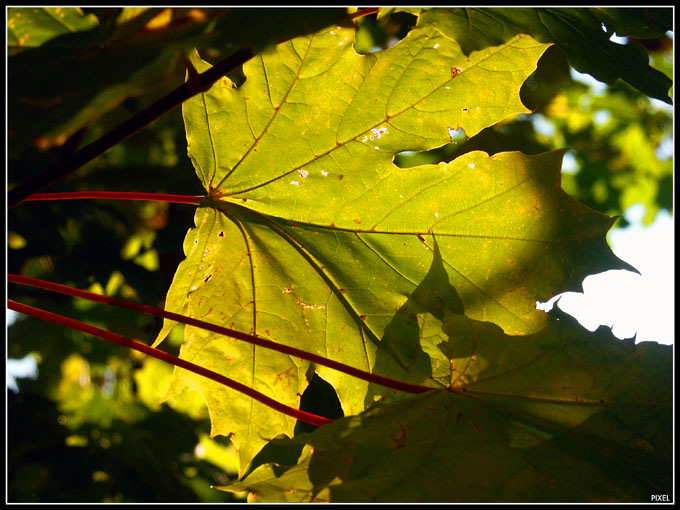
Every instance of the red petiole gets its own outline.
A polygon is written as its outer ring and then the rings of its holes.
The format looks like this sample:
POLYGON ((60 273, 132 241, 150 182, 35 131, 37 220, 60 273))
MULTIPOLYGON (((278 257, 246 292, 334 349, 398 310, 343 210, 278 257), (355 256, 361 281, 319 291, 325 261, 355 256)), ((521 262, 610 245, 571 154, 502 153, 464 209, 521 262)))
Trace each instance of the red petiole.
POLYGON ((297 357, 324 366, 331 368, 366 381, 374 383, 384 387, 415 394, 421 393, 432 390, 433 388, 406 383, 367 372, 321 356, 271 341, 263 338, 227 328, 146 305, 141 305, 130 301, 97 294, 38 279, 8 273, 8 282, 23 285, 31 286, 122 308, 186 324, 244 341, 265 348, 297 357))
POLYGON ((289 407, 246 386, 222 375, 134 340, 81 322, 73 319, 10 300, 7 300, 8 308, 17 312, 69 328, 93 335, 117 344, 136 350, 145 354, 200 375, 244 394, 269 407, 306 423, 319 426, 332 422, 332 420, 324 417, 289 407))
POLYGON ((203 195, 192 196, 188 195, 162 194, 158 193, 128 192, 88 191, 83 192, 36 193, 24 199, 26 201, 43 201, 56 200, 79 199, 103 199, 126 200, 154 201, 174 203, 179 203, 196 205, 201 203, 207 197, 203 195))

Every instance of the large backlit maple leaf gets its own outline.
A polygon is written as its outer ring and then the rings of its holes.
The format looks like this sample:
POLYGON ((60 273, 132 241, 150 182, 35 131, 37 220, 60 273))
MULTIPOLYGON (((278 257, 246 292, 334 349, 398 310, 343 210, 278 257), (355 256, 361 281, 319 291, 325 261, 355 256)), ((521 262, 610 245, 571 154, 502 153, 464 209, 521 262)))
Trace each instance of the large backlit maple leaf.
MULTIPOLYGON (((198 209, 183 246, 187 259, 180 264, 167 297, 166 309, 257 335, 371 371, 386 327, 429 270, 435 236, 444 265, 468 318, 495 322, 508 334, 530 334, 543 327, 546 319, 534 303, 569 289, 578 289, 585 275, 623 265, 611 254, 604 237, 613 220, 579 204, 560 189, 561 151, 532 157, 516 153, 470 153, 449 163, 401 169, 392 164, 396 152, 428 150, 451 142, 450 131, 462 128, 469 136, 514 114, 529 113, 519 100, 519 90, 547 46, 521 34, 500 45, 465 55, 457 43, 432 27, 418 28, 389 50, 360 56, 353 49, 354 28, 331 27, 313 35, 292 39, 254 58, 244 66, 245 82, 237 88, 227 77, 183 105, 189 154, 209 197, 198 209)), ((307 383, 309 363, 188 326, 180 356, 226 375, 295 408, 307 383)), ((280 433, 291 435, 295 421, 224 387, 177 369, 168 396, 189 388, 198 389, 208 401, 214 434, 230 435, 240 451, 241 474, 266 441, 280 433)), ((316 372, 335 387, 346 415, 364 411, 369 385, 344 374, 316 366, 316 372)), ((191 59, 199 72, 210 66, 196 55, 191 59)), ((156 342, 160 342, 175 323, 167 321, 156 342)))

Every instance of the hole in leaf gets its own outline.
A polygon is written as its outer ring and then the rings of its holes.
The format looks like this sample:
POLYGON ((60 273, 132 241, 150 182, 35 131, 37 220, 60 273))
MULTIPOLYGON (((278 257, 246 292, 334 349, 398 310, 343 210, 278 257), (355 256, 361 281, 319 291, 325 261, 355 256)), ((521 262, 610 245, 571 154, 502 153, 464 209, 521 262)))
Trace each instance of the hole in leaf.
POLYGON ((459 155, 461 148, 457 145, 467 141, 467 138, 463 129, 452 129, 449 125, 447 127, 450 143, 438 148, 427 151, 418 152, 414 151, 403 151, 396 154, 394 158, 394 164, 400 168, 409 168, 421 165, 432 164, 450 161, 459 155))
POLYGON ((393 12, 378 20, 376 14, 363 17, 357 20, 357 28, 354 46, 355 51, 360 54, 365 54, 380 51, 389 48, 405 37, 416 24, 417 19, 414 15, 404 12, 393 12))
MULTIPOLYGON (((312 413, 332 419, 340 418, 344 416, 340 402, 334 389, 330 384, 314 373, 307 388, 301 396, 300 405, 301 410, 312 413)), ((295 427, 295 435, 302 433, 310 432, 318 427, 298 421, 295 427)))

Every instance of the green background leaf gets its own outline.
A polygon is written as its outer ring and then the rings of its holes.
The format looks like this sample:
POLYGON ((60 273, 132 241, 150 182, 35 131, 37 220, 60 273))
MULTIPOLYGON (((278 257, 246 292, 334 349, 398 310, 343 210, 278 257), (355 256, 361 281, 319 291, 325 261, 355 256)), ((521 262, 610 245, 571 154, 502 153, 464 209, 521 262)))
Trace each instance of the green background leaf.
POLYGON ((670 494, 672 455, 671 379, 670 346, 618 340, 603 328, 592 334, 564 315, 554 318, 544 331, 525 337, 509 337, 496 326, 449 313, 442 324, 450 339, 439 346, 457 368, 455 391, 438 390, 375 406, 358 416, 340 419, 311 433, 278 443, 310 445, 295 466, 262 465, 244 480, 220 488, 229 491, 250 490, 249 501, 280 501, 283 494, 291 501, 310 501, 314 498, 338 502, 561 502, 648 501, 650 494, 670 494))

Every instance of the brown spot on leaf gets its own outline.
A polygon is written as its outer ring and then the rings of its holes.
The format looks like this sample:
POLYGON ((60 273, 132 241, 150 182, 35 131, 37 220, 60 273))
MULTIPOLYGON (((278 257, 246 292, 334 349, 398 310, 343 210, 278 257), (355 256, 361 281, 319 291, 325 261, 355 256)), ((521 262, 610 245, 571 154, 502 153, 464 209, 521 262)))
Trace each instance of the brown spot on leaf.
POLYGON ((398 421, 396 422, 400 429, 400 433, 396 437, 391 435, 388 437, 393 444, 395 449, 401 448, 407 444, 407 434, 402 424, 398 421))
POLYGON ((291 367, 285 371, 276 374, 275 379, 275 383, 279 383, 280 381, 284 381, 288 383, 289 386, 291 384, 291 380, 292 372, 294 369, 294 367, 291 367))

